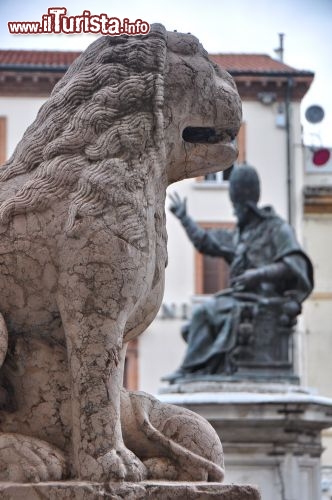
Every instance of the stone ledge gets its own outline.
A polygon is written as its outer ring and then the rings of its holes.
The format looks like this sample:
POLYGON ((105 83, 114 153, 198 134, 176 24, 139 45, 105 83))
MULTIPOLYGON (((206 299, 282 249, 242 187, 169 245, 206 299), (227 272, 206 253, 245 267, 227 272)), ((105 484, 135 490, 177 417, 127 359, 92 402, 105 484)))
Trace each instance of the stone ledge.
POLYGON ((0 499, 5 500, 75 500, 97 500, 101 499, 128 500, 142 500, 146 499, 157 500, 192 500, 262 500, 258 491, 254 486, 224 485, 219 483, 189 482, 163 482, 149 481, 138 483, 111 483, 107 486, 98 483, 75 481, 51 482, 34 484, 0 483, 0 499))

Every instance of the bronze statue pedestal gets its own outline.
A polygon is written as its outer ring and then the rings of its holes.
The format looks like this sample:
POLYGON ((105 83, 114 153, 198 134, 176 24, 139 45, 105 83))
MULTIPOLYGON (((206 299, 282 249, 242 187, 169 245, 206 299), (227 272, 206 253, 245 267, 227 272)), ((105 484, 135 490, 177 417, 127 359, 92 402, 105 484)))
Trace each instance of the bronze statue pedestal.
POLYGON ((286 498, 309 500, 321 498, 320 457, 322 452, 321 431, 332 426, 332 399, 318 396, 299 386, 286 383, 263 383, 244 381, 217 382, 212 380, 202 380, 181 382, 163 388, 159 397, 161 401, 182 406, 192 410, 206 418, 216 430, 222 441, 225 455, 225 482, 240 484, 250 483, 257 484, 264 500, 282 500, 286 498))

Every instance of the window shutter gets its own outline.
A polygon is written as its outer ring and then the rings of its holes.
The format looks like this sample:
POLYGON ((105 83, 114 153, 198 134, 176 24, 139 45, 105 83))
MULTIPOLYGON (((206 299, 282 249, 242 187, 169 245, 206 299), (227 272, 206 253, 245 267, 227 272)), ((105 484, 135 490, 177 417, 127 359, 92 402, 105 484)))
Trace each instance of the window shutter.
POLYGON ((229 267, 225 260, 221 258, 217 258, 208 256, 203 256, 203 294, 213 294, 227 287, 229 282, 229 267))
POLYGON ((137 339, 133 339, 128 344, 125 361, 124 372, 124 377, 123 384, 126 389, 131 390, 138 390, 138 344, 137 339))
POLYGON ((246 162, 246 123, 242 122, 237 138, 237 146, 238 144, 239 153, 237 161, 238 164, 242 164, 246 162))
MULTIPOLYGON (((228 287, 229 285, 229 266, 226 261, 222 258, 206 256, 196 251, 195 254, 195 294, 212 294, 228 287)), ((213 223, 205 222, 198 225, 205 229, 216 229, 220 228, 229 229, 234 229, 234 223, 213 223)))

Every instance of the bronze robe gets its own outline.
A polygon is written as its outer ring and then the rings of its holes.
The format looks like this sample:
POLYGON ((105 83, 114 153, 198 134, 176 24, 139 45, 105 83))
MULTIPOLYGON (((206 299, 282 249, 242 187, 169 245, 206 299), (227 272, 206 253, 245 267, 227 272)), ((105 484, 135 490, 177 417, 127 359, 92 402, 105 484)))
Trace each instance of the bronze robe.
MULTIPOLYGON (((234 231, 224 230, 204 230, 198 226, 187 216, 182 222, 189 237, 197 250, 204 254, 216 257, 223 257, 230 264, 230 282, 247 270, 258 268, 282 261, 290 268, 288 277, 275 283, 262 283, 251 291, 259 296, 266 294, 270 297, 282 297, 285 292, 291 291, 294 299, 300 304, 310 293, 313 287, 313 272, 311 262, 301 248, 290 225, 275 214, 274 210, 270 207, 259 208, 251 206, 258 217, 240 231, 238 227, 234 231)), ((183 335, 188 345, 182 368, 189 371, 204 368, 208 363, 212 363, 212 358, 218 358, 218 365, 222 358, 221 354, 229 352, 236 346, 236 333, 239 316, 239 295, 232 288, 217 294, 194 311, 191 321, 183 331, 183 335)), ((223 367, 222 371, 227 371, 227 367, 223 367)))

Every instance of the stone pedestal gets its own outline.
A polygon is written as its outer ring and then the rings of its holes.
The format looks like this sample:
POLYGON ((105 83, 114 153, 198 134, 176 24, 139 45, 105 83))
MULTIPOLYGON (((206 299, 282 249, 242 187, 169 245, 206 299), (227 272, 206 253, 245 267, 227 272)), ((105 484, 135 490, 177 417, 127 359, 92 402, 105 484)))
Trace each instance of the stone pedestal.
POLYGON ((240 382, 211 382, 178 383, 163 389, 158 397, 161 401, 183 406, 197 412, 208 420, 216 430, 224 447, 226 473, 224 482, 241 484, 246 483, 257 484, 264 500, 317 500, 321 499, 320 457, 322 452, 321 431, 325 428, 332 426, 332 399, 317 396, 300 387, 287 384, 264 384, 240 382))
POLYGON ((260 500, 261 498, 256 488, 249 486, 224 485, 217 483, 208 483, 160 482, 150 481, 139 483, 111 483, 107 486, 96 483, 73 481, 61 482, 29 484, 0 483, 0 498, 3 500, 40 500, 41 498, 51 500, 94 500, 107 499, 118 500, 122 499, 131 500, 142 500, 146 499, 157 500, 182 500, 186 498, 197 500, 260 500))

